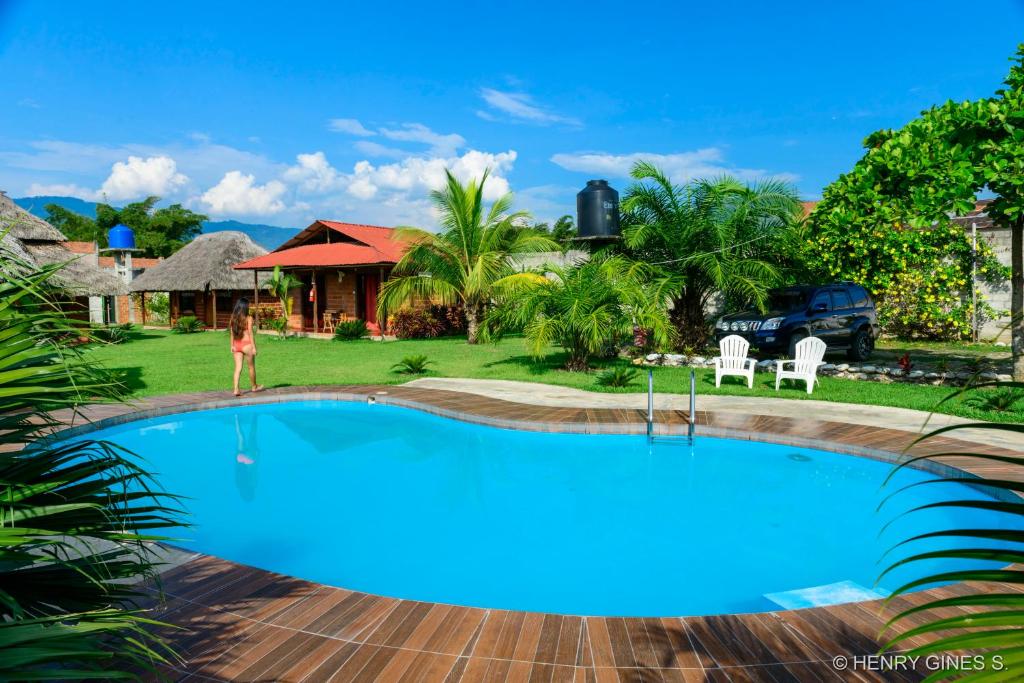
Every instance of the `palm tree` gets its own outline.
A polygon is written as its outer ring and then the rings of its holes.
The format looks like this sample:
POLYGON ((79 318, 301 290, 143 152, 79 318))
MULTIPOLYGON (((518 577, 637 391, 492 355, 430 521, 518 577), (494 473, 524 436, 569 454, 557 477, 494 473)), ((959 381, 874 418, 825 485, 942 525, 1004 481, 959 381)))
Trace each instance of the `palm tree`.
POLYGON ((480 326, 485 311, 499 291, 536 280, 540 275, 516 271, 515 258, 527 253, 559 250, 558 245, 547 237, 521 227, 528 215, 523 212, 509 213, 513 195, 507 194, 498 199, 485 211, 483 189, 489 174, 488 169, 478 183, 475 179, 462 185, 448 169, 444 189, 432 191, 430 197, 440 216, 441 231, 437 234, 414 228, 398 228, 394 238, 409 244, 408 248, 392 272, 393 277, 382 286, 378 300, 378 319, 384 319, 389 311, 417 301, 427 301, 464 307, 467 320, 468 343, 474 344, 478 342, 480 326))
POLYGON ((620 256, 598 257, 576 267, 550 267, 549 276, 517 290, 503 300, 487 321, 498 331, 522 330, 533 357, 541 357, 551 345, 560 345, 568 354, 565 368, 574 372, 588 369, 590 357, 608 349, 625 339, 632 339, 636 329, 643 329, 658 346, 666 346, 671 340, 674 332, 666 307, 667 300, 676 293, 678 284, 672 277, 653 278, 653 269, 645 264, 628 260, 620 256))
POLYGON ((802 206, 794 188, 783 182, 771 180, 749 185, 730 177, 694 181, 684 186, 674 185, 662 171, 650 163, 638 162, 630 174, 639 182, 629 187, 622 203, 625 246, 636 256, 682 278, 685 284, 673 300, 673 320, 680 333, 680 344, 699 348, 707 342, 709 330, 705 310, 717 294, 761 307, 766 303, 767 290, 783 281, 788 267, 780 258, 796 246, 802 206))
POLYGON ((130 678, 171 660, 174 655, 149 631, 154 624, 136 604, 150 596, 135 581, 155 576, 157 560, 151 547, 157 529, 179 526, 181 521, 174 497, 159 492, 136 458, 110 443, 85 440, 61 443, 40 442, 39 437, 60 425, 50 414, 56 408, 73 408, 89 400, 119 400, 125 389, 107 372, 65 342, 81 338, 82 328, 67 318, 53 300, 49 280, 61 266, 48 266, 38 269, 0 248, 0 587, 0 680, 59 680, 93 678, 130 678))
POLYGON ((280 331, 282 336, 286 336, 288 321, 292 314, 294 300, 291 295, 291 291, 302 285, 302 281, 291 273, 283 272, 279 266, 275 266, 272 276, 267 283, 267 290, 274 296, 278 298, 281 305, 283 321, 280 331))

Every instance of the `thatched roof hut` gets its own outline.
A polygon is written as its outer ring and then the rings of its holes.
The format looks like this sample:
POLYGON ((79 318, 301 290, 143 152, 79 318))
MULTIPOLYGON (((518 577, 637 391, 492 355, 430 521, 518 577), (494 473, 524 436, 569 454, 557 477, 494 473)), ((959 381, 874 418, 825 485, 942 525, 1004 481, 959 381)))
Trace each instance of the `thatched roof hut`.
MULTIPOLYGON (((245 233, 234 231, 224 231, 200 235, 177 252, 156 265, 149 268, 131 283, 131 290, 137 292, 179 292, 215 290, 219 291, 252 289, 254 282, 252 273, 233 269, 234 264, 266 254, 266 250, 255 243, 245 233)), ((262 273, 259 280, 261 288, 270 277, 269 273, 262 273)))
POLYGON ((19 260, 39 266, 57 264, 65 264, 53 277, 52 281, 75 295, 88 296, 129 294, 127 285, 111 271, 99 267, 94 256, 74 253, 66 247, 66 237, 56 228, 18 206, 0 190, 0 241, 7 252, 19 260))
POLYGON ((16 204, 0 190, 0 231, 8 231, 11 236, 23 240, 51 242, 58 242, 65 241, 66 237, 56 228, 44 220, 33 215, 23 209, 16 204))

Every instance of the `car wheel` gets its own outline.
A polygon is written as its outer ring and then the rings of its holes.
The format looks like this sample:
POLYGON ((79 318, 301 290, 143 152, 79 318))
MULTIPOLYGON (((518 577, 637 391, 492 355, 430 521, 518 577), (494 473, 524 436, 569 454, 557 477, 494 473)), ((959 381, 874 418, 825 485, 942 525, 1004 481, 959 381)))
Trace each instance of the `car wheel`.
POLYGON ((868 360, 873 353, 874 345, 874 341, 867 329, 862 328, 854 334, 850 348, 848 352, 848 357, 852 360, 860 362, 868 360))
POLYGON ((797 343, 806 338, 806 334, 802 332, 794 332, 790 338, 788 349, 788 357, 793 360, 796 356, 796 347, 797 343))

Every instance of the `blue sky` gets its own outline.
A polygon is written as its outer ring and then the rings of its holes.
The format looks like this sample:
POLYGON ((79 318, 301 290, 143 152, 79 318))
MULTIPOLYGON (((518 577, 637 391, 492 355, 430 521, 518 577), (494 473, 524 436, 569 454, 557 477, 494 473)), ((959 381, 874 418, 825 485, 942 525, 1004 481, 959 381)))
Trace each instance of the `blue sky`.
POLYGON ((622 191, 633 158, 652 158, 679 180, 728 172, 749 180, 774 174, 791 180, 805 198, 816 198, 827 184, 857 160, 862 139, 875 129, 898 126, 934 102, 987 96, 999 86, 1018 41, 1024 40, 1024 1, 953 2, 625 3, 620 2, 294 3, 175 2, 159 6, 140 2, 54 3, 0 0, 0 77, 6 102, 0 109, 0 187, 11 195, 66 194, 121 203, 155 193, 216 217, 299 227, 318 217, 370 223, 430 225, 432 218, 425 196, 448 165, 465 178, 492 166, 490 197, 512 189, 519 205, 544 220, 574 211, 574 194, 590 177, 606 177, 622 191))

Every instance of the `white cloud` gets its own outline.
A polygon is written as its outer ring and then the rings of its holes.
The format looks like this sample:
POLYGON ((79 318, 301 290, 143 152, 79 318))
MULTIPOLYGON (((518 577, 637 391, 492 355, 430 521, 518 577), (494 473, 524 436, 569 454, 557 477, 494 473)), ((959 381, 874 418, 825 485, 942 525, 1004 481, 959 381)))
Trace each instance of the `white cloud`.
POLYGON ((190 184, 173 188, 183 196, 186 191, 213 185, 230 169, 243 169, 260 177, 276 177, 288 166, 270 160, 265 156, 228 146, 191 140, 159 146, 132 143, 112 145, 106 145, 54 140, 38 140, 26 143, 24 150, 0 150, 0 185, 11 192, 31 193, 33 189, 49 186, 75 186, 77 196, 94 200, 103 198, 97 188, 98 179, 111 175, 112 166, 132 156, 146 158, 164 156, 174 160, 178 169, 187 174, 190 184))
POLYGON ((507 174, 513 167, 517 154, 513 149, 499 154, 467 149, 462 155, 442 156, 422 156, 408 155, 393 163, 376 164, 366 159, 356 162, 350 172, 343 172, 332 166, 324 153, 320 151, 298 155, 294 164, 278 176, 298 200, 284 208, 288 216, 296 216, 296 224, 313 217, 308 213, 309 207, 315 207, 316 217, 330 216, 350 220, 392 225, 416 225, 427 228, 436 224, 436 216, 428 197, 428 191, 441 188, 445 181, 445 168, 449 169, 462 181, 480 177, 488 167, 492 171, 484 190, 484 197, 490 202, 511 190, 507 174))
POLYGON ((276 214, 284 211, 286 207, 281 198, 287 190, 285 184, 277 180, 270 181, 263 185, 256 185, 254 175, 248 175, 236 170, 226 172, 221 181, 201 195, 200 199, 212 214, 230 214, 248 216, 262 216, 276 214))
POLYGON ((113 165, 111 173, 98 192, 99 195, 111 201, 132 200, 151 195, 163 196, 172 194, 188 182, 188 178, 183 174, 178 172, 176 162, 168 156, 156 156, 145 158, 130 155, 126 162, 117 162, 113 165))
POLYGON ((344 133, 357 136, 365 137, 374 136, 374 132, 364 127, 361 122, 355 119, 347 118, 333 118, 328 121, 328 129, 334 132, 344 133))
POLYGON ((324 152, 318 151, 314 153, 297 155, 297 165, 289 167, 282 175, 283 179, 293 185, 297 185, 299 190, 308 193, 321 193, 339 189, 343 184, 344 178, 328 161, 324 152))
POLYGON ((518 155, 513 150, 497 153, 458 147, 466 143, 460 134, 438 134, 422 124, 394 124, 376 136, 380 142, 395 142, 382 146, 367 136, 354 142, 360 154, 351 165, 334 166, 325 152, 314 149, 295 156, 291 163, 283 163, 255 153, 184 133, 180 141, 161 146, 134 144, 93 144, 62 141, 32 141, 19 148, 0 149, 0 188, 8 188, 12 195, 57 195, 103 200, 101 185, 108 192, 108 200, 121 205, 123 195, 154 193, 219 218, 254 219, 294 227, 306 225, 314 218, 324 217, 388 225, 418 225, 430 229, 437 223, 427 192, 443 185, 445 168, 451 168, 459 179, 479 178, 487 167, 493 168, 484 192, 488 202, 510 190, 509 176, 518 155))
MULTIPOLYGON (((520 92, 501 91, 489 88, 482 88, 479 94, 489 106, 500 112, 509 116, 514 120, 542 125, 557 124, 563 124, 573 126, 579 126, 583 124, 577 119, 560 115, 543 108, 535 103, 530 95, 520 92)), ((484 111, 478 111, 477 115, 486 120, 497 120, 491 113, 484 111)))
POLYGON ((354 143, 353 146, 356 150, 372 157, 397 158, 403 158, 410 155, 407 151, 393 147, 386 146, 376 142, 365 140, 361 140, 354 143))
POLYGON ((648 161, 663 170, 674 182, 683 183, 696 178, 707 178, 728 174, 744 180, 752 180, 770 175, 779 180, 795 181, 799 176, 789 173, 770 173, 763 169, 750 169, 730 167, 724 163, 724 155, 720 149, 712 147, 689 152, 666 154, 639 152, 624 154, 614 154, 599 152, 561 153, 551 156, 552 162, 568 170, 583 172, 606 177, 628 178, 632 168, 637 161, 648 161))
POLYGON ((404 123, 400 129, 380 129, 379 133, 384 137, 392 140, 422 143, 429 145, 431 154, 439 156, 447 156, 452 155, 467 142, 460 134, 443 134, 437 133, 421 123, 404 123))
POLYGON ((69 196, 87 200, 94 200, 98 198, 95 190, 88 189, 75 184, 49 184, 31 183, 24 193, 28 196, 69 196))
POLYGON ((443 187, 445 180, 445 168, 450 169, 455 176, 464 182, 470 179, 479 179, 487 168, 492 170, 484 189, 484 198, 491 201, 510 191, 510 184, 504 174, 512 168, 517 155, 514 150, 496 154, 473 150, 469 150, 459 157, 439 157, 428 158, 410 157, 396 163, 375 166, 368 161, 362 161, 355 164, 347 191, 357 198, 366 199, 376 196, 379 191, 403 194, 418 198, 424 197, 428 191, 443 187))
MULTIPOLYGON (((450 156, 456 154, 457 150, 465 145, 465 137, 455 133, 443 134, 434 131, 422 123, 412 122, 401 123, 397 128, 382 127, 375 130, 368 129, 356 119, 336 118, 329 121, 328 128, 333 131, 363 137, 380 136, 393 141, 423 144, 428 146, 427 154, 438 156, 450 156)), ((356 149, 371 156, 398 158, 409 156, 410 152, 405 150, 387 146, 367 140, 360 140, 353 144, 356 149)))

